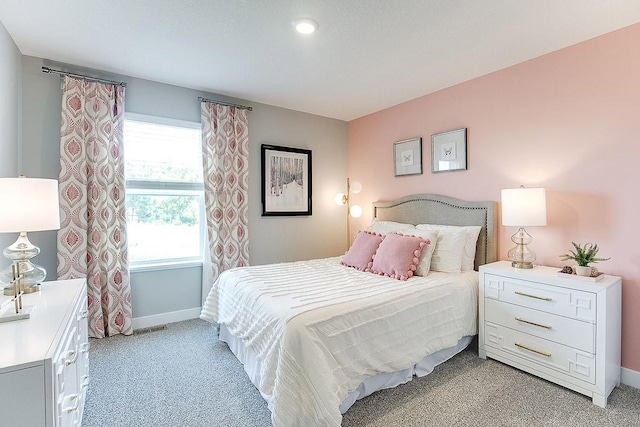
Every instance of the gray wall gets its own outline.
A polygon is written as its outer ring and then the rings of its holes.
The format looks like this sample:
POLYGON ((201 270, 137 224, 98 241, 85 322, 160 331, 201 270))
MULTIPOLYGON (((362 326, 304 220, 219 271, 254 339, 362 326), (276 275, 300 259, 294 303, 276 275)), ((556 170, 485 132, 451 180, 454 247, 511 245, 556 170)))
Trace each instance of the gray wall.
MULTIPOLYGON (((19 170, 19 159, 18 150, 20 142, 20 102, 21 74, 22 68, 20 52, 2 24, 0 22, 0 177, 17 177, 19 170)), ((0 250, 11 244, 16 240, 17 234, 8 234, 0 233, 0 250)), ((0 255, 0 269, 9 265, 9 260, 0 255)), ((3 201, 3 209, 6 209, 6 201, 3 201)))
MULTIPOLYGON (((41 72, 42 66, 127 82, 125 102, 127 112, 200 122, 200 105, 197 96, 236 102, 254 107, 249 114, 250 161, 249 216, 250 260, 252 265, 339 255, 344 252, 346 228, 343 208, 336 206, 333 200, 335 193, 344 191, 346 185, 347 155, 347 122, 280 108, 135 78, 80 68, 25 56, 22 60, 23 94, 23 136, 25 157, 23 167, 26 176, 57 178, 59 170, 59 136, 61 93, 59 77, 41 72), (262 143, 312 149, 312 173, 313 215, 308 217, 262 217, 260 181, 260 147, 262 143)), ((132 301, 135 318, 200 307, 201 297, 201 267, 158 272, 133 272, 132 277, 132 301)), ((55 232, 45 232, 32 239, 42 250, 36 261, 53 273, 56 263, 55 232)))

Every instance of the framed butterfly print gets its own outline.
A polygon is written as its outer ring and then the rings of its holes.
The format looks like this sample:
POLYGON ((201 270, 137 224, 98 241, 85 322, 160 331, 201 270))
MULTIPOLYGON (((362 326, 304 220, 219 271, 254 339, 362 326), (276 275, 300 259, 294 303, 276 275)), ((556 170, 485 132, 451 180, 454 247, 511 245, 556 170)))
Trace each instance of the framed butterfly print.
POLYGON ((422 138, 420 137, 394 143, 394 176, 400 176, 407 175, 422 174, 422 138))
POLYGON ((457 129, 432 135, 431 140, 431 152, 432 156, 431 169, 432 173, 463 170, 467 170, 466 141, 466 128, 457 129))

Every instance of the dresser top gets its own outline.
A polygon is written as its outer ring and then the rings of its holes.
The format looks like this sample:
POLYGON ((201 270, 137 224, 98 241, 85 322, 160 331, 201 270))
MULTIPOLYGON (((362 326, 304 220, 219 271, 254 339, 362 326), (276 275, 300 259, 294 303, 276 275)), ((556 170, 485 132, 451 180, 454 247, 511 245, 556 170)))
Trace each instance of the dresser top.
POLYGON ((30 294, 23 295, 23 306, 36 305, 29 318, 10 322, 0 323, 0 373, 6 368, 22 365, 37 364, 52 357, 57 343, 64 333, 64 329, 69 323, 74 309, 84 287, 85 279, 74 279, 48 282, 41 283, 41 291, 30 294))
POLYGON ((621 282, 621 278, 616 276, 607 275, 598 282, 594 282, 587 280, 582 280, 575 278, 568 278, 558 277, 558 272, 562 269, 558 267, 536 266, 531 269, 519 269, 512 267, 510 261, 499 261, 492 263, 483 265, 479 268, 480 273, 487 272, 517 279, 543 283, 567 288, 592 292, 598 292, 609 287, 621 282))

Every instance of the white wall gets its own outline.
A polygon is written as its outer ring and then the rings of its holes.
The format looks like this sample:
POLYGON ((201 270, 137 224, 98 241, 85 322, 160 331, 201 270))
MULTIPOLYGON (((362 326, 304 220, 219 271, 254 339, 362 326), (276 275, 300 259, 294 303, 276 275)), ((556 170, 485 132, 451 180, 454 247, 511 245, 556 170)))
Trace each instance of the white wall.
MULTIPOLYGON (((19 160, 18 150, 21 136, 20 127, 20 107, 21 69, 21 55, 17 47, 7 32, 4 26, 0 22, 0 177, 16 177, 19 172, 18 164, 19 160)), ((17 238, 17 234, 0 234, 0 250, 9 245, 17 238)), ((0 255, 0 269, 10 265, 8 260, 0 255)))
MULTIPOLYGON (((250 141, 249 216, 250 259, 252 265, 339 255, 344 252, 346 228, 344 217, 345 212, 332 201, 336 192, 344 191, 346 184, 347 126, 346 122, 247 101, 230 99, 222 96, 125 76, 121 76, 54 63, 38 58, 24 56, 22 61, 23 75, 23 123, 25 157, 23 164, 26 175, 57 178, 59 170, 59 138, 61 91, 58 77, 40 72, 43 66, 126 82, 125 110, 129 112, 200 122, 200 105, 197 96, 235 102, 254 107, 249 114, 249 137, 250 141), (262 143, 312 149, 312 175, 313 215, 309 217, 262 217, 260 182, 260 147, 262 143)), ((159 272, 137 272, 132 274, 132 299, 134 318, 154 316, 171 311, 187 310, 201 306, 201 267, 159 272)), ((55 233, 44 232, 32 239, 42 250, 36 261, 50 271, 55 271, 55 233)))

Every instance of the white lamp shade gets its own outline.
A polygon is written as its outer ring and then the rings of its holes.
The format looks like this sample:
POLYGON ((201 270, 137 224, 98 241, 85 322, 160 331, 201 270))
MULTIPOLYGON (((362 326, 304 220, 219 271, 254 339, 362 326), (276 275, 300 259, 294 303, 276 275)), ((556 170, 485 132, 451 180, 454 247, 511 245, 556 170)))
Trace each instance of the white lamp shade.
POLYGON ((50 179, 28 178, 0 178, 0 199, 3 205, 0 211, 0 233, 55 230, 60 228, 60 223, 58 189, 58 181, 50 179))
POLYGON ((361 192, 362 188, 362 184, 358 181, 351 181, 350 186, 350 191, 355 194, 357 194, 361 192))
POLYGON ((363 212, 362 208, 358 205, 352 205, 350 209, 350 215, 355 218, 359 218, 362 214, 363 212))
POLYGON ((546 209, 546 194, 544 188, 517 188, 515 189, 503 189, 501 192, 502 214, 502 226, 509 226, 526 227, 531 226, 544 226, 547 224, 546 209))

